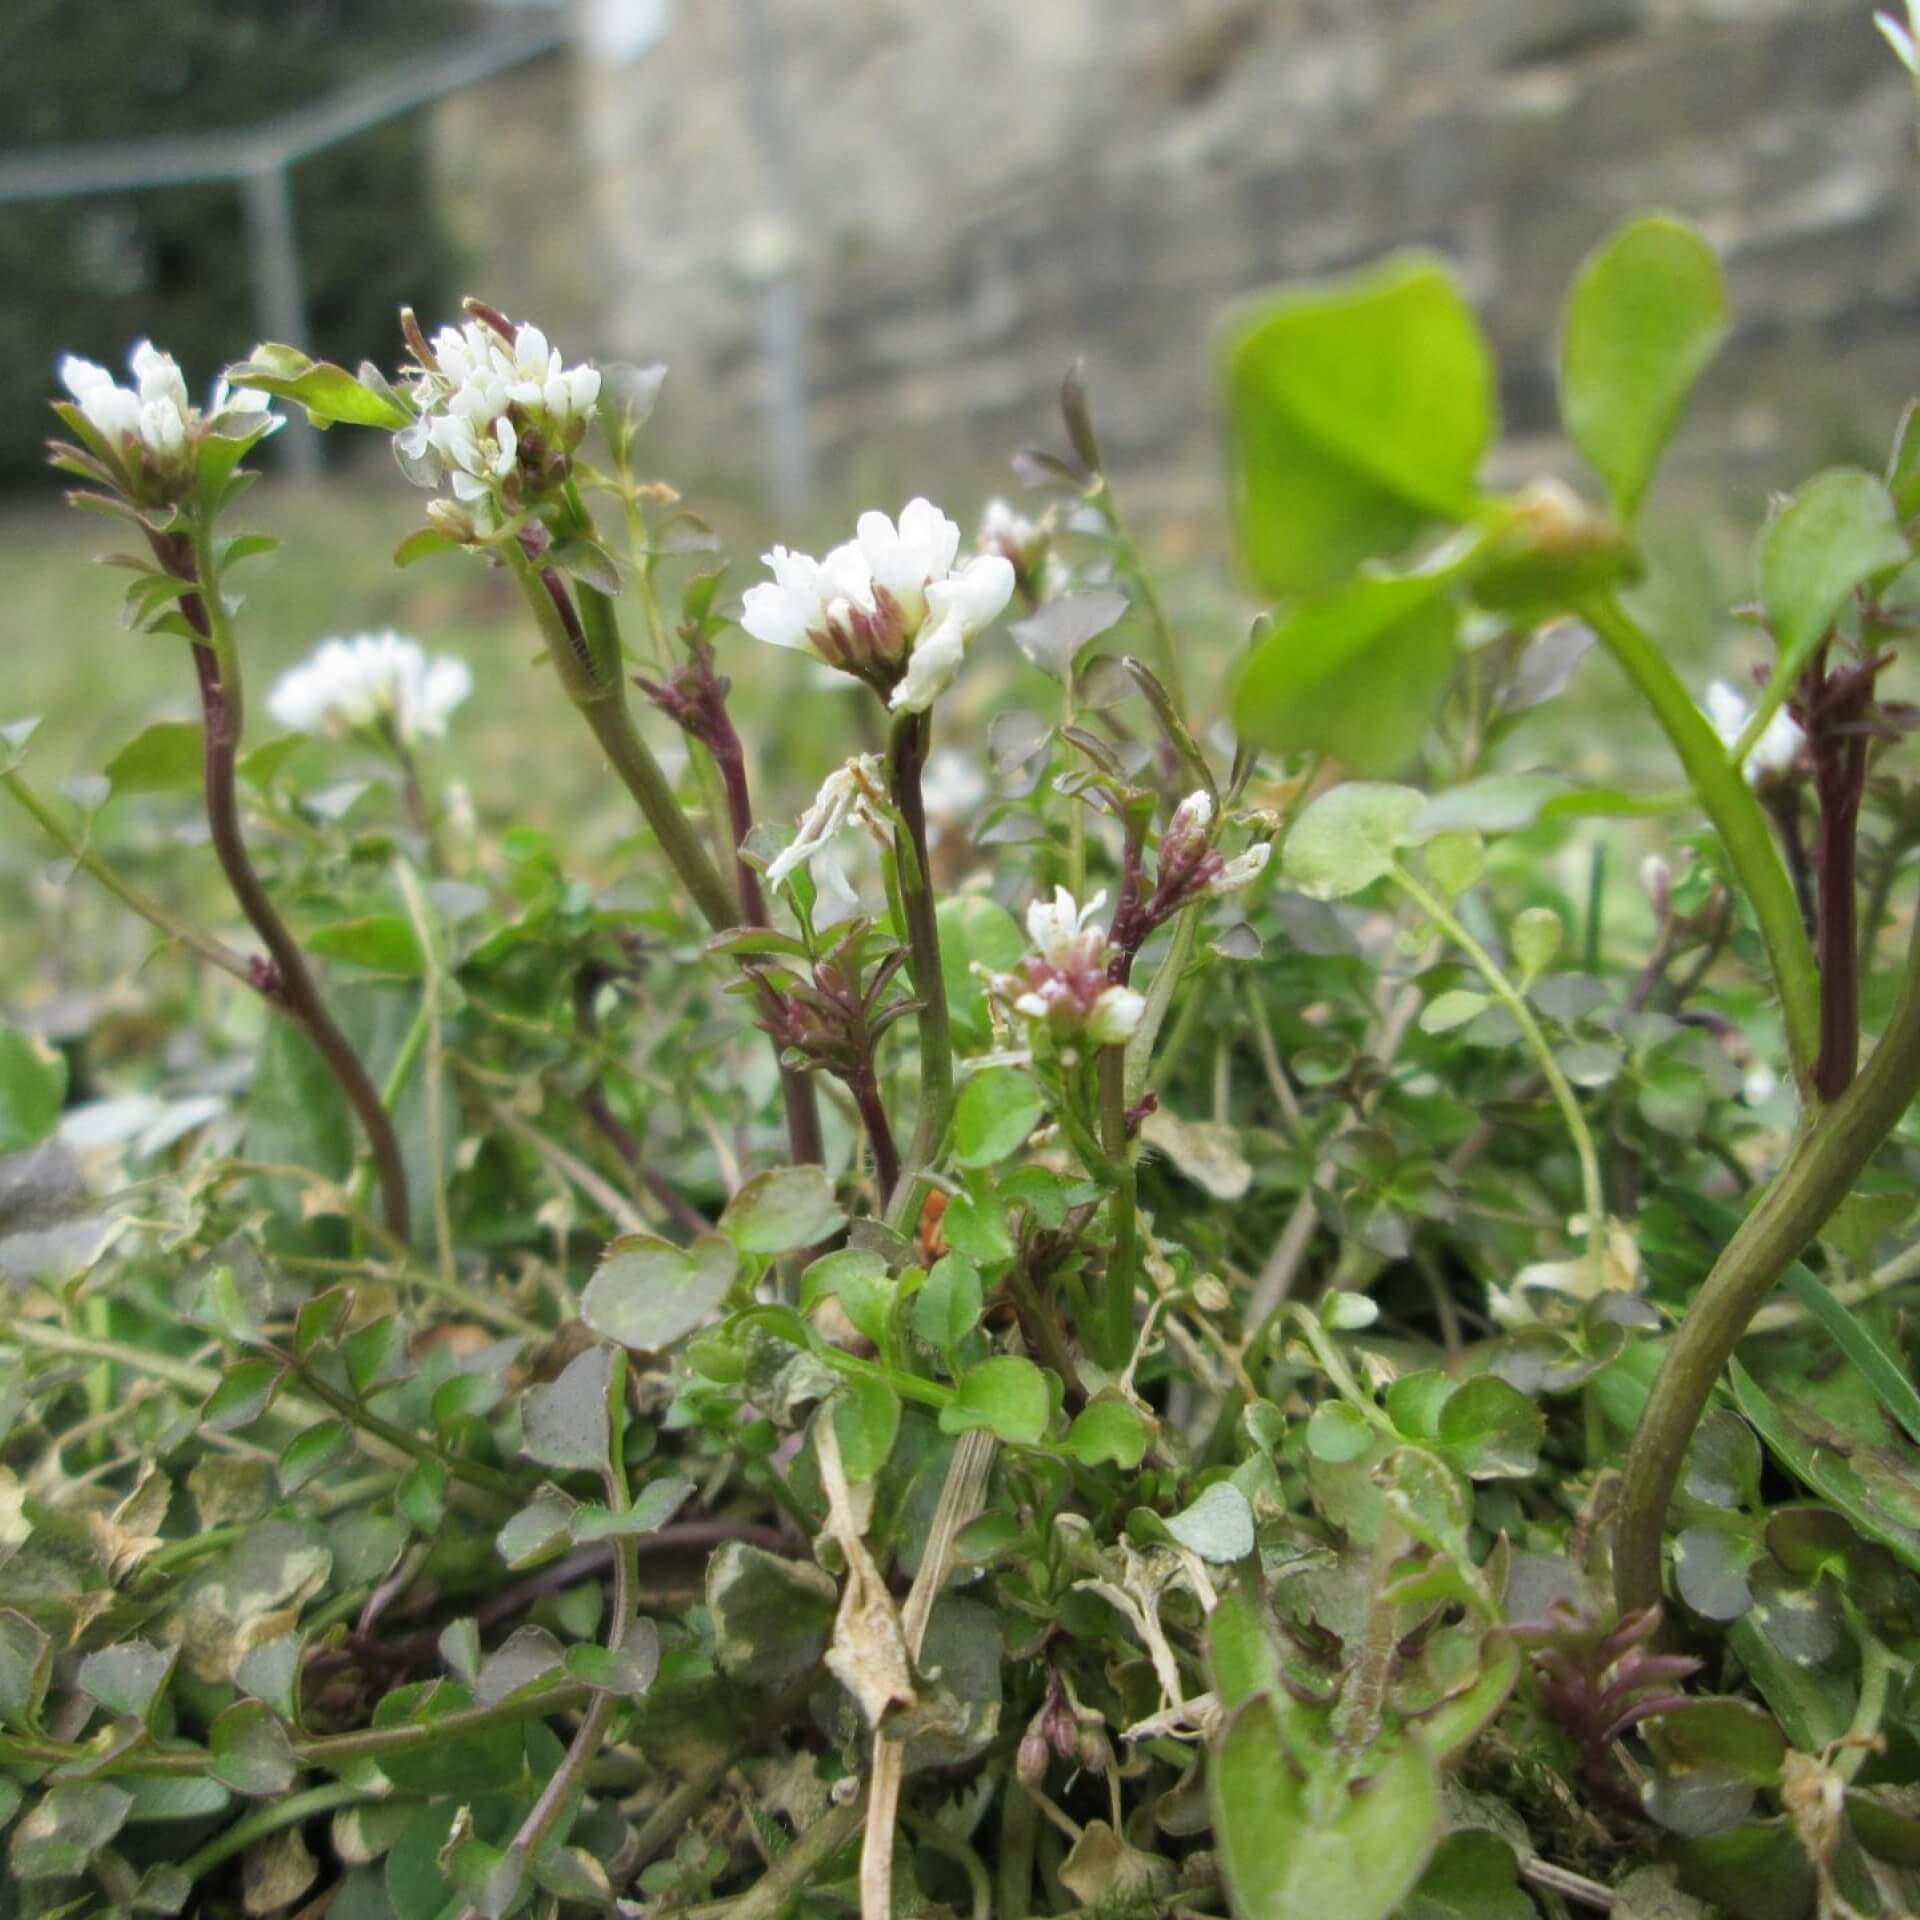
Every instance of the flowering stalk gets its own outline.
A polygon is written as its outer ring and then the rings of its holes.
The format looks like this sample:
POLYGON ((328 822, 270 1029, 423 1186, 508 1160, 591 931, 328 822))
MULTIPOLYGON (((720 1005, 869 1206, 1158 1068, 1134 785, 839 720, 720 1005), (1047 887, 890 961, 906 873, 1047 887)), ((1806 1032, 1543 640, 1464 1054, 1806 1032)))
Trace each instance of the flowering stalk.
POLYGON ((672 793, 670 784, 635 725, 627 702, 616 618, 608 598, 584 582, 576 583, 577 598, 556 568, 541 564, 547 542, 539 529, 531 528, 499 547, 533 611, 562 684, 642 812, 703 917, 715 931, 725 931, 739 922, 736 903, 672 793))
POLYGON ((1810 1116, 1781 1171, 1723 1249, 1672 1340, 1629 1448, 1614 1541, 1614 1586, 1622 1613, 1657 1605, 1661 1596, 1661 1545, 1666 1513, 1695 1428, 1724 1367, 1768 1293, 1851 1191, 1854 1182, 1920 1092, 1920 936, 1911 942, 1895 1011, 1863 1069, 1839 1099, 1810 1116))
POLYGON ((1112 1240, 1095 1344, 1100 1362, 1110 1369, 1124 1366, 1132 1348, 1135 1275, 1138 1262, 1138 1183, 1131 1153, 1125 1085, 1127 1048, 1124 1042, 1102 1048, 1098 1058, 1100 1142, 1113 1182, 1108 1205, 1112 1240))
MULTIPOLYGON (((641 691, 704 748, 721 777, 736 866, 742 924, 754 927, 770 927, 760 872, 741 854, 754 822, 744 750, 725 703, 729 683, 715 671, 711 646, 695 631, 692 641, 693 664, 664 686, 636 676, 641 691)), ((810 1077, 782 1062, 779 1072, 790 1143, 797 1162, 820 1164, 824 1151, 817 1101, 810 1077)), ((891 1182, 882 1180, 883 1194, 891 1190, 891 1182)), ((762 999, 770 1002, 772 990, 767 988, 762 999)))
POLYGON ((915 1174, 932 1163, 944 1138, 953 1103, 953 1075, 949 1017, 930 874, 926 823, 921 781, 930 745, 931 721, 926 711, 908 711, 897 716, 890 733, 887 765, 891 799, 901 823, 895 837, 901 905, 913 988, 917 1000, 922 1082, 921 1106, 907 1166, 915 1174))
POLYGON ((194 581, 194 590, 181 596, 180 611, 198 636, 192 648, 204 720, 203 787, 211 840, 235 900, 269 952, 255 984, 302 1028, 339 1084, 366 1136, 381 1190, 386 1227, 402 1242, 410 1238, 410 1207, 404 1163, 391 1119, 359 1056, 325 1006, 301 950, 275 908, 249 857, 240 822, 235 771, 245 712, 238 656, 220 592, 210 527, 202 517, 191 535, 150 535, 157 560, 178 579, 194 581))

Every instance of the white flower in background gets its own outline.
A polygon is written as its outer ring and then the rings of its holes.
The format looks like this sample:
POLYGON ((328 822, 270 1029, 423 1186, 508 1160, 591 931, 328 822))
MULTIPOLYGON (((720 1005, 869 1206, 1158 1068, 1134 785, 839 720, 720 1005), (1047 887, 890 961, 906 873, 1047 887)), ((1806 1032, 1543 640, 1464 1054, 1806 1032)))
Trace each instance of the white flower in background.
POLYGON ((884 824, 878 808, 886 784, 878 755, 858 756, 828 775, 801 821, 796 839, 771 862, 766 872, 769 884, 778 887, 798 868, 812 862, 849 822, 862 821, 884 832, 884 824))
POLYGON ((1920 0, 1908 0, 1908 18, 1905 24, 1889 13, 1875 13, 1875 24, 1900 61, 1916 79, 1920 81, 1920 0))
POLYGON ((855 538, 819 559, 777 545, 763 557, 774 577, 747 590, 741 622, 746 631, 769 644, 810 653, 874 686, 897 712, 924 712, 959 672, 967 640, 990 624, 1006 606, 1014 587, 1014 567, 1000 554, 982 554, 955 569, 960 529, 927 500, 918 497, 904 508, 897 522, 872 510, 859 516, 855 538))
POLYGON ((1758 1062, 1749 1067, 1743 1078, 1741 1096, 1744 1103, 1750 1107, 1762 1106, 1773 1097, 1780 1084, 1777 1072, 1765 1062, 1758 1062))
POLYGON ((458 327, 443 327, 420 351, 424 360, 407 375, 408 390, 420 410, 418 418, 395 436, 396 453, 409 478, 428 488, 449 484, 460 502, 478 510, 475 523, 487 528, 518 504, 513 483, 530 453, 567 455, 577 446, 596 410, 602 378, 598 369, 583 364, 569 369, 538 326, 508 323, 510 335, 487 319, 474 316, 458 327))
POLYGON ((989 784, 973 758, 957 750, 943 747, 929 757, 922 779, 922 796, 930 844, 936 844, 945 832, 960 828, 989 795, 989 784))
POLYGON ((292 730, 340 735, 371 728, 387 728, 401 745, 411 746, 423 739, 443 737, 451 713, 469 697, 474 680, 466 662, 448 655, 429 657, 419 643, 391 631, 324 640, 310 658, 280 676, 269 693, 266 709, 279 724, 292 730))
POLYGON ((121 386, 107 370, 79 356, 67 355, 58 364, 57 375, 89 424, 122 459, 136 452, 162 470, 185 471, 181 457, 203 424, 231 414, 266 415, 264 431, 271 431, 282 423, 268 412, 269 400, 265 394, 231 389, 224 375, 217 381, 205 416, 192 406, 181 370, 173 358, 142 339, 130 353, 131 386, 121 386))
POLYGON ((1023 960, 1015 973, 987 975, 988 989, 1007 1009, 1062 1040, 1082 1036, 1095 1045, 1118 1045, 1132 1036, 1145 1012, 1145 997, 1132 988, 1109 979, 1110 948, 1105 930, 1095 922, 1108 897, 1103 891, 1081 906, 1065 888, 1056 888, 1052 897, 1035 900, 1028 908, 1025 925, 1036 952, 1023 960))
MULTIPOLYGON (((1775 712, 1750 753, 1745 770, 1750 783, 1790 772, 1798 759, 1805 742, 1804 732, 1783 707, 1775 712)), ((1703 707, 1717 735, 1730 751, 1737 746, 1751 715, 1751 706, 1731 684, 1716 680, 1707 686, 1703 707)))

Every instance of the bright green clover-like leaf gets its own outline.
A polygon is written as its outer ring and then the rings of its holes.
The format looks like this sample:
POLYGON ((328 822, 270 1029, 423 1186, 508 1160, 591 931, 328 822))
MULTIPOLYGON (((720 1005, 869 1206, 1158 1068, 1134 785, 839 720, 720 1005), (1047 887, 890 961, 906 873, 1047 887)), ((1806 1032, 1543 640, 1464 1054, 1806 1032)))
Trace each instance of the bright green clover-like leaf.
POLYGON ((1772 688, 1787 689, 1824 638, 1853 592, 1876 575, 1899 566, 1910 557, 1910 546, 1901 531, 1893 501, 1881 481, 1858 469, 1837 468, 1824 472, 1805 485, 1770 519, 1758 538, 1756 569, 1760 599, 1778 651, 1772 688))
POLYGON ((889 1458, 899 1431, 902 1409, 899 1395, 883 1380, 863 1377, 844 1381, 829 1406, 843 1466, 849 1480, 855 1483, 872 1480, 889 1458))
POLYGON ((1331 285, 1255 299, 1230 316, 1225 357, 1236 522, 1243 562, 1264 591, 1283 595, 1322 587, 1364 560, 1397 552, 1434 519, 1466 520, 1475 510, 1477 470, 1496 430, 1494 367, 1486 341, 1448 268, 1430 259, 1411 255, 1331 285))
POLYGON ((12 1152, 38 1144, 55 1130, 65 1097, 68 1077, 65 1057, 46 1043, 14 1026, 0 1024, 0 1152, 12 1152))
POLYGON ((964 1253, 954 1252, 944 1256, 933 1266, 921 1288, 914 1294, 909 1311, 910 1323, 914 1334, 942 1353, 952 1353, 977 1324, 983 1307, 983 1286, 977 1267, 964 1253))
POLYGON ((1005 1159, 1020 1148, 1046 1107, 1041 1090, 1028 1075, 1012 1068, 992 1068, 970 1077, 961 1088, 953 1116, 953 1155, 961 1166, 986 1167, 1005 1159))
POLYGON ((1560 375, 1561 413, 1569 436, 1603 480, 1622 520, 1633 520, 1691 389, 1726 337, 1729 323, 1720 270, 1709 246, 1692 228, 1668 216, 1632 220, 1601 243, 1582 265, 1569 299, 1563 336, 1560 375))
POLYGON ((299 1771, 286 1729, 279 1717, 265 1703, 253 1699, 229 1707, 214 1723, 210 1738, 212 1776, 238 1792, 255 1798, 284 1792, 299 1771))
POLYGON ((1283 875, 1291 886, 1313 899, 1332 900, 1359 893, 1392 870, 1400 850, 1413 842, 1413 824, 1425 804, 1423 795, 1411 787, 1350 781, 1327 792, 1306 809, 1284 842, 1283 875))
POLYGON ((949 1434, 984 1428, 1008 1443, 1034 1445, 1044 1436, 1052 1408, 1046 1378, 1031 1361, 1016 1355, 999 1355, 987 1360, 960 1376, 954 1400, 940 1411, 940 1426, 949 1434))
POLYGON ((1117 1397, 1099 1397, 1090 1402, 1074 1419, 1065 1442, 1066 1450, 1088 1467, 1108 1463, 1130 1470, 1139 1465, 1147 1450, 1149 1436, 1145 1422, 1134 1406, 1117 1397))
POLYGON ((1233 712, 1236 729, 1249 740, 1277 752, 1326 752, 1362 775, 1395 773, 1417 752, 1453 668, 1458 617, 1454 596, 1481 547, 1476 535, 1462 533, 1411 571, 1397 573, 1374 567, 1303 600, 1282 616, 1249 656, 1234 682, 1233 712))
POLYGON ((1187 1508, 1165 1520, 1167 1533, 1205 1561, 1221 1564, 1235 1562, 1253 1551, 1254 1542, 1253 1514, 1246 1497, 1231 1481, 1218 1480, 1205 1488, 1187 1508))
POLYGON ((1245 1702, 1229 1723, 1210 1757, 1210 1790, 1216 1834, 1234 1913, 1242 1920, 1289 1920, 1307 1914, 1318 1920, 1389 1920, 1418 1881, 1440 1837, 1440 1791, 1433 1765, 1416 1739, 1402 1738, 1386 1746, 1371 1777, 1351 1787, 1302 1779, 1293 1764, 1272 1696, 1262 1693, 1245 1702))

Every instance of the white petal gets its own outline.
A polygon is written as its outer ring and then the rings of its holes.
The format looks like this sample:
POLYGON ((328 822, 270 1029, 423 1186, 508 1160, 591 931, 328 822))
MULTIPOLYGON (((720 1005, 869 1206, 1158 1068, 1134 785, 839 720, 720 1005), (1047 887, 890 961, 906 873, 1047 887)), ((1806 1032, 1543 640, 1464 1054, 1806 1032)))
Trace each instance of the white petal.
POLYGON ((802 590, 766 581, 749 588, 743 598, 741 625, 750 635, 769 644, 810 653, 815 651, 809 634, 820 618, 818 599, 802 590))
POLYGON ((977 555, 957 572, 930 585, 927 596, 930 609, 937 618, 957 614, 969 634, 979 632, 992 622, 1008 604, 1015 586, 1015 572, 1010 562, 1000 554, 977 555))
POLYGON ((115 384, 112 375, 97 364, 75 355, 67 355, 60 361, 57 371, 58 377, 74 400, 83 403, 94 393, 112 388, 115 384))
POLYGON ((958 617, 950 614, 919 636, 908 661, 907 674, 893 690, 889 703, 891 709, 900 712, 924 712, 951 683, 963 663, 967 630, 958 617))
POLYGON ((1704 699, 1704 708, 1715 731, 1725 745, 1731 747, 1737 742, 1746 725, 1749 714, 1748 703, 1728 682, 1716 680, 1707 687, 1704 699))
POLYGON ((1104 989, 1097 998, 1088 1019, 1087 1036, 1098 1044, 1111 1045, 1125 1043, 1138 1028, 1146 1007, 1145 996, 1130 987, 1114 985, 1104 989))

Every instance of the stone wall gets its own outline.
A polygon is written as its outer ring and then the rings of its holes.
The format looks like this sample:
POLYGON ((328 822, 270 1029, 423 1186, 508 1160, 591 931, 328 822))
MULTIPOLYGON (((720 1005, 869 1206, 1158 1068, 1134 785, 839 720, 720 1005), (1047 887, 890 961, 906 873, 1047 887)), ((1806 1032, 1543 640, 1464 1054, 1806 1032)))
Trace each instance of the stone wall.
MULTIPOLYGON (((1017 442, 1049 431, 1050 392, 1072 354, 1088 354, 1100 424, 1145 507, 1205 498, 1218 472, 1209 337, 1227 301, 1280 280, 1335 272, 1409 243, 1438 248, 1456 262, 1502 350, 1510 430, 1550 432, 1552 335, 1567 278, 1583 251, 1622 213, 1663 204, 1701 221, 1724 255, 1740 324, 1681 446, 1681 464, 1735 465, 1755 487, 1790 483, 1805 458, 1871 455, 1913 378, 1920 266, 1913 94, 1873 28, 1871 0, 747 0, 679 0, 654 51, 612 73, 579 69, 575 154, 587 218, 567 221, 567 251, 599 285, 598 350, 673 363, 665 431, 688 460, 737 476, 761 470, 767 330, 783 323, 767 284, 789 271, 808 430, 821 498, 914 485, 962 461, 983 474, 1017 442)), ((482 140, 499 115, 467 107, 482 140)))

